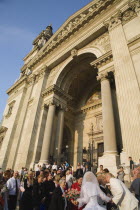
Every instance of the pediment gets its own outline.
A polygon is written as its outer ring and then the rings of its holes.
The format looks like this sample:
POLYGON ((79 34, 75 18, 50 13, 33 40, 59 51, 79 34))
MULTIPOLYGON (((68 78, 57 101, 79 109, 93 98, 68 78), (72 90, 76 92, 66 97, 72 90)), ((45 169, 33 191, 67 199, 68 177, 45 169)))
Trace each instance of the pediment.
MULTIPOLYGON (((29 61, 28 66, 31 70, 32 69, 34 65, 44 57, 51 51, 73 34, 86 24, 89 20, 93 19, 104 10, 111 4, 120 0, 94 0, 68 18, 65 22, 54 34, 45 44, 37 53, 31 61, 29 61)), ((34 51, 36 49, 33 49, 26 57, 26 58, 30 56, 34 51)), ((21 70, 24 71, 27 66, 28 65, 24 65, 21 70)))

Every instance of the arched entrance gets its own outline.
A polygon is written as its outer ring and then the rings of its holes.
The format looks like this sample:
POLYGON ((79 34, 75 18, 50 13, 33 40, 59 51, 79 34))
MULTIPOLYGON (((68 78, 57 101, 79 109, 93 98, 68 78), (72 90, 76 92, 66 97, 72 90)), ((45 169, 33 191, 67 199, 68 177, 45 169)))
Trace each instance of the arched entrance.
MULTIPOLYGON (((71 132, 68 131, 68 127, 64 126, 62 148, 62 152, 61 156, 63 156, 62 160, 66 159, 70 161, 70 163, 76 166, 78 162, 82 163, 85 158, 83 151, 88 151, 89 147, 90 140, 88 135, 90 128, 91 123, 95 124, 94 125, 94 140, 95 144, 94 153, 94 161, 97 165, 98 148, 98 144, 100 145, 103 141, 102 127, 101 123, 102 119, 101 96, 100 84, 97 80, 97 69, 92 67, 90 63, 97 58, 93 53, 86 53, 80 55, 76 57, 65 67, 59 76, 57 80, 56 85, 64 91, 73 99, 67 102, 67 110, 65 113, 64 125, 68 121, 71 128, 71 132), (70 136, 73 136, 71 143, 69 142, 70 136)), ((88 155, 85 160, 88 161, 88 155)))

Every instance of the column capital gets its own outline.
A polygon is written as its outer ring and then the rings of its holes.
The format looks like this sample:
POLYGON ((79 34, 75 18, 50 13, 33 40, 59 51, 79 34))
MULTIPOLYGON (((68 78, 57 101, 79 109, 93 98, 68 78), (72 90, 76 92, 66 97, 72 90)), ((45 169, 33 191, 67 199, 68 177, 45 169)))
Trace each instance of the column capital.
POLYGON ((61 101, 54 97, 53 97, 49 99, 44 102, 44 105, 47 107, 51 106, 52 105, 53 105, 65 111, 67 110, 67 104, 61 101))
POLYGON ((109 77, 108 72, 103 72, 105 73, 100 73, 97 77, 97 81, 101 81, 102 82, 104 80, 109 80, 109 77))
POLYGON ((111 16, 112 17, 104 22, 104 26, 110 31, 111 30, 120 24, 121 24, 122 16, 122 12, 120 11, 118 11, 115 15, 111 16))

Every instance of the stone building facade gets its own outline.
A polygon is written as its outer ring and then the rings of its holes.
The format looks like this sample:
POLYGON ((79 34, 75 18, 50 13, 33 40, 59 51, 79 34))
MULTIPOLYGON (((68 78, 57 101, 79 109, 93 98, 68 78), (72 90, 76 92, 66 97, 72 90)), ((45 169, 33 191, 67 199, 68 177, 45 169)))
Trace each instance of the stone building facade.
POLYGON ((128 158, 131 155, 135 162, 140 158, 139 154, 140 148, 140 134, 139 130, 140 126, 140 0, 94 0, 70 17, 66 21, 55 34, 52 34, 52 27, 49 26, 39 34, 33 43, 33 48, 24 59, 24 64, 21 70, 20 79, 6 92, 9 96, 7 104, 4 112, 3 121, 0 130, 0 163, 3 168, 9 168, 19 169, 24 166, 28 167, 33 167, 35 163, 44 163, 48 160, 56 160, 59 162, 67 159, 76 168, 77 162, 81 162, 92 161, 96 165, 102 164, 114 172, 119 164, 129 165, 128 158))

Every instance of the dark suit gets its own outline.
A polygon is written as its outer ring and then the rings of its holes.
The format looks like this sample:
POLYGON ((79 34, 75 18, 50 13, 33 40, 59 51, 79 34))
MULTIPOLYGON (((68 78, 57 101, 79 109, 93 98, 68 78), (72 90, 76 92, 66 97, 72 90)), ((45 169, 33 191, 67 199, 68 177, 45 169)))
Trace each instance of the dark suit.
POLYGON ((83 176, 83 169, 79 168, 80 169, 77 169, 75 174, 76 178, 79 176, 83 176))
POLYGON ((55 183, 51 180, 47 181, 45 181, 44 184, 44 197, 46 198, 45 201, 45 205, 47 208, 47 210, 49 206, 51 201, 53 191, 55 190, 55 183))
POLYGON ((63 196, 62 198, 62 194, 63 194, 61 189, 62 188, 58 187, 54 190, 51 201, 49 208, 49 210, 64 210, 65 204, 65 200, 63 196))

